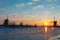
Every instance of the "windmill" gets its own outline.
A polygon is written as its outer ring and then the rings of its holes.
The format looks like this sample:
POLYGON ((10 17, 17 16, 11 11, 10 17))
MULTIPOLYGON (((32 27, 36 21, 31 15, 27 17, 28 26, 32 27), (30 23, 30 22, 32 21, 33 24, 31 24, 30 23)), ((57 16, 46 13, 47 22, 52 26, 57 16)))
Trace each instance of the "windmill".
POLYGON ((52 22, 54 27, 57 26, 57 20, 56 22, 55 18, 54 16, 53 21, 50 22, 52 22))
POLYGON ((7 15, 7 17, 4 21, 4 25, 8 26, 6 25, 8 25, 8 20, 9 22, 8 17, 7 15))

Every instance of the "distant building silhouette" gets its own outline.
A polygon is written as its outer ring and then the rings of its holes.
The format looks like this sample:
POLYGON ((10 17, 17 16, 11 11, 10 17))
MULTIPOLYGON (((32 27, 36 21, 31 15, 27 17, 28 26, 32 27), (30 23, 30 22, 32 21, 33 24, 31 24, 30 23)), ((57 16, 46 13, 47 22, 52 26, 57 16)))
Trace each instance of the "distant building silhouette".
POLYGON ((25 25, 28 26, 28 24, 25 25))
POLYGON ((7 19, 4 20, 4 25, 8 25, 8 21, 9 21, 7 16, 7 19))
POLYGON ((57 26, 57 21, 56 21, 54 16, 53 26, 57 26))
POLYGON ((23 26, 23 23, 21 21, 20 26, 23 26))
POLYGON ((34 27, 37 27, 37 24, 35 24, 34 27))

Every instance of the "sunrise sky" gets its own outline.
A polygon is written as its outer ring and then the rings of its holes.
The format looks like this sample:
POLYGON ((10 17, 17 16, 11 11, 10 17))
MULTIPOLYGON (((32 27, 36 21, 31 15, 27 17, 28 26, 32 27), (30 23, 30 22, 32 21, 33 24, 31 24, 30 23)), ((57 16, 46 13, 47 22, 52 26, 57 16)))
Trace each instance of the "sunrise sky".
POLYGON ((15 21, 18 25, 20 21, 21 23, 21 21, 25 24, 32 24, 43 25, 45 23, 43 22, 48 22, 49 25, 53 24, 49 21, 53 21, 53 18, 56 17, 56 19, 58 22, 58 24, 60 24, 59 20, 60 22, 60 0, 0 0, 0 25, 2 23, 4 19, 8 16, 8 17, 10 21, 15 21))

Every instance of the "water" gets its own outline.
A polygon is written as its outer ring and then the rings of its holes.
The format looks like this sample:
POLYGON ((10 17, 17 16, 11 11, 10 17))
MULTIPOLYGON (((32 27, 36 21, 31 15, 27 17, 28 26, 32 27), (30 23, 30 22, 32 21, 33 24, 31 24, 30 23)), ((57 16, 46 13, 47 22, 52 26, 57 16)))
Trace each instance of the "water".
POLYGON ((33 27, 31 28, 0 28, 0 40, 47 40, 51 37, 58 35, 60 35, 60 28, 58 27, 35 27, 37 28, 33 27))

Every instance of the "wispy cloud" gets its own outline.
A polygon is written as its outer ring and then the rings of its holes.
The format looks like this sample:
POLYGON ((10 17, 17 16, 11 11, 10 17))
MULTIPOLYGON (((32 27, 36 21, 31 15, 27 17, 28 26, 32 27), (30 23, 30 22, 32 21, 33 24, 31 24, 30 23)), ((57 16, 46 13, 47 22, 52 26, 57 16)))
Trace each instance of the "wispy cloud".
POLYGON ((51 9, 60 8, 60 5, 56 5, 58 6, 53 6, 49 8, 51 9))
POLYGON ((57 8, 60 8, 60 5, 58 5, 57 8))
POLYGON ((41 1, 39 0, 31 0, 34 2, 41 1))
POLYGON ((32 8, 34 9, 31 10, 35 10, 40 9, 45 7, 42 5, 38 5, 32 8))
POLYGON ((22 7, 26 4, 22 3, 20 4, 16 4, 17 7, 22 7))
POLYGON ((1 8, 0 7, 0 11, 6 10, 7 9, 1 8))
POLYGON ((47 0, 47 2, 56 2, 58 0, 47 0))
POLYGON ((32 0, 32 1, 24 3, 16 4, 17 7, 23 7, 27 5, 31 5, 35 2, 41 1, 39 0, 32 0))
POLYGON ((57 8, 53 6, 49 9, 54 9, 57 8))
POLYGON ((31 5, 32 5, 33 2, 29 2, 26 4, 31 5))

